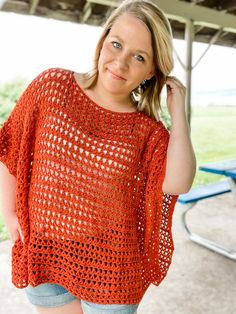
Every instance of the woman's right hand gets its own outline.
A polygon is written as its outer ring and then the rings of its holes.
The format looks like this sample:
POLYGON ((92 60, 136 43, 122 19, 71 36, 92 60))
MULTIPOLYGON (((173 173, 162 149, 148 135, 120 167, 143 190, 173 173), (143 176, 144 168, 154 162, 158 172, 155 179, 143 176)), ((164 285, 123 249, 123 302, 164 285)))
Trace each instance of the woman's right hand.
POLYGON ((20 238, 23 243, 24 241, 23 235, 22 233, 16 213, 16 178, 10 173, 8 169, 4 163, 0 162, 0 210, 2 210, 3 219, 11 239, 13 243, 20 238))
POLYGON ((15 210, 14 212, 6 213, 8 214, 4 217, 4 221, 8 232, 13 243, 17 240, 20 239, 24 244, 24 240, 23 236, 19 223, 15 210))

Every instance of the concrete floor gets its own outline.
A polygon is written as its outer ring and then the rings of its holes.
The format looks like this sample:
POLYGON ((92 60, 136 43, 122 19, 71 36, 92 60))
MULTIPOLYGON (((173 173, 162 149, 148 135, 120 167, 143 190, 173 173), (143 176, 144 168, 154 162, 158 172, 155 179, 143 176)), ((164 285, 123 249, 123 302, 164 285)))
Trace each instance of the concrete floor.
MULTIPOLYGON (((173 219, 173 231, 175 247, 175 252, 173 258, 173 262, 166 278, 159 287, 154 286, 150 286, 143 299, 138 310, 138 314, 236 314, 236 262, 212 252, 194 243, 188 239, 181 225, 180 216, 182 206, 177 203, 173 219)), ((211 240, 216 240, 220 244, 232 249, 236 250, 236 203, 232 194, 226 194, 213 199, 201 201, 191 213, 189 213, 188 220, 192 230, 211 240)), ((33 307, 29 305, 23 290, 15 288, 11 283, 10 272, 11 272, 10 261, 11 241, 5 241, 0 244, 0 314, 35 314, 33 307)))

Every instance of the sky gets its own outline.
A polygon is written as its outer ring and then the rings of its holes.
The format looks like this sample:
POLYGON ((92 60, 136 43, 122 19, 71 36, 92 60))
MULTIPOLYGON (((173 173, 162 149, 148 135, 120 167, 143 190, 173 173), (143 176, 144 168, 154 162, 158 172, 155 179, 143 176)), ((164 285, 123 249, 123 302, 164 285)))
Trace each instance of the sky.
MULTIPOLYGON (((22 77, 31 80, 42 71, 48 68, 55 67, 67 68, 78 72, 82 72, 90 69, 97 41, 101 32, 101 28, 50 19, 31 16, 21 15, 13 13, 0 12, 1 47, 0 52, 0 83, 12 80, 17 77, 22 77)), ((213 45, 192 73, 192 87, 193 93, 204 93, 206 91, 213 91, 231 89, 236 89, 235 71, 236 69, 236 49, 222 47, 213 45)), ((193 66, 208 45, 194 42, 193 49, 193 66)), ((183 61, 185 61, 185 41, 181 40, 174 40, 174 46, 183 61)), ((176 76, 185 83, 185 78, 184 71, 176 59, 174 70, 172 74, 176 76)))

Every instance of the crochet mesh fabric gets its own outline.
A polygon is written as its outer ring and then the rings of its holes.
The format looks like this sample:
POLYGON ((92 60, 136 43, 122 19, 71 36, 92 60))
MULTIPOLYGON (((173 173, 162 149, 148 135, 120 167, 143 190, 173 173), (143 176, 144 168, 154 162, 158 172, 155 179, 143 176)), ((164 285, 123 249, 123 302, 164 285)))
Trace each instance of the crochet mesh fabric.
POLYGON ((35 78, 23 93, 0 132, 0 159, 8 168, 10 173, 16 177, 16 211, 25 241, 17 240, 12 249, 12 283, 19 288, 25 288, 29 283, 33 286, 47 282, 60 284, 78 298, 101 304, 126 304, 139 303, 150 284, 159 285, 168 272, 174 248, 171 231, 172 216, 177 197, 162 193, 162 184, 164 179, 169 133, 161 122, 156 121, 143 112, 115 112, 102 107, 90 99, 76 82, 73 71, 55 68, 44 71, 35 78))

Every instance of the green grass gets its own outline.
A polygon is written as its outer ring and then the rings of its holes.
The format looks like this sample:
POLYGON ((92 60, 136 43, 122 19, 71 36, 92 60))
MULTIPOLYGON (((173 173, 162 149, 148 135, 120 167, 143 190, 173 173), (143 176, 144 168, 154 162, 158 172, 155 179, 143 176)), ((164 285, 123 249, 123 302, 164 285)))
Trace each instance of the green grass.
POLYGON ((0 214, 0 241, 2 241, 8 239, 9 239, 9 237, 5 226, 3 222, 3 219, 1 213, 0 214))
MULTIPOLYGON (((211 162, 222 160, 227 160, 236 158, 236 107, 210 106, 208 107, 194 107, 192 112, 191 131, 191 135, 194 148, 196 155, 198 166, 209 162, 211 162)), ((193 186, 217 181, 222 178, 222 176, 198 171, 194 181, 193 186)))
MULTIPOLYGON (((193 144, 197 160, 197 166, 210 162, 221 160, 234 159, 236 158, 236 107, 211 106, 207 107, 194 107, 192 111, 191 134, 193 144)), ((193 186, 217 181, 223 178, 221 176, 198 171, 194 181, 193 186)), ((0 216, 0 240, 7 239, 7 233, 3 223, 1 215, 0 216)))

